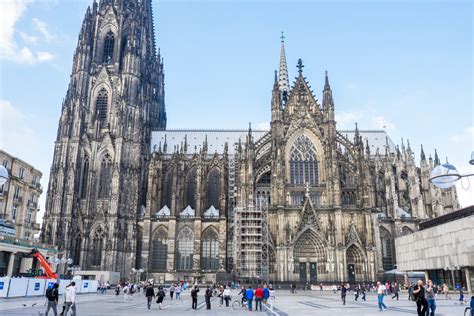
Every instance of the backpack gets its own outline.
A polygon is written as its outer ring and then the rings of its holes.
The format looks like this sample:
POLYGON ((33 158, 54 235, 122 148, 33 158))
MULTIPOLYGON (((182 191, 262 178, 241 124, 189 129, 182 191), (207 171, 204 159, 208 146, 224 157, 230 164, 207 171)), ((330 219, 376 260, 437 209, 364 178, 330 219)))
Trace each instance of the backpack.
POLYGON ((48 290, 47 288, 46 294, 46 298, 47 296, 48 300, 54 300, 53 289, 54 288, 50 288, 48 290))

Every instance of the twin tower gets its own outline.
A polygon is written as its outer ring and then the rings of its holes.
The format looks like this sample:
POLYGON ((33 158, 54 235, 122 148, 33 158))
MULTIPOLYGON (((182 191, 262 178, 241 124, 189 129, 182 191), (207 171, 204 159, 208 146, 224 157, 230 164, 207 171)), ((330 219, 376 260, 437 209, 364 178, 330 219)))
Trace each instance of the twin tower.
POLYGON ((130 271, 135 265, 136 250, 139 246, 136 226, 137 218, 145 206, 146 166, 150 150, 151 130, 166 129, 166 116, 164 100, 164 79, 163 62, 155 45, 155 41, 151 0, 101 0, 99 4, 95 1, 92 6, 87 8, 74 55, 72 71, 68 88, 63 104, 54 149, 54 155, 47 194, 46 209, 41 237, 44 242, 54 244, 83 269, 96 270, 130 271))

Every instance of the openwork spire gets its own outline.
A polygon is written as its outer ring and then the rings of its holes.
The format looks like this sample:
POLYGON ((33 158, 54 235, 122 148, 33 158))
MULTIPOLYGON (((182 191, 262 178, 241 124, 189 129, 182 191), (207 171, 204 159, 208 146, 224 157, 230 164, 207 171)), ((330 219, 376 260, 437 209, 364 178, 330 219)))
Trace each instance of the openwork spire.
POLYGON ((289 90, 289 85, 288 72, 286 58, 284 43, 285 38, 282 31, 281 33, 281 49, 280 56, 279 75, 278 82, 279 86, 279 90, 283 93, 288 94, 289 90))

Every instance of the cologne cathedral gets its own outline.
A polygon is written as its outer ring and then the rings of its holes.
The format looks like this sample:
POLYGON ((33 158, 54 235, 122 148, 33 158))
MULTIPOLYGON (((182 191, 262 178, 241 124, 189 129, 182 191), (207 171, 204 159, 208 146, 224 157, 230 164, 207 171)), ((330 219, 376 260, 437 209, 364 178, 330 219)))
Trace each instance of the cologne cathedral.
POLYGON ((374 281, 384 272, 396 268, 394 238, 417 230, 418 223, 459 208, 455 188, 441 191, 428 182, 430 171, 440 163, 437 153, 427 158, 421 147, 419 167, 415 163, 415 154, 409 143, 396 146, 384 130, 338 130, 335 118, 335 103, 326 71, 320 102, 303 73, 303 61, 298 60, 296 80, 290 84, 283 37, 281 43, 279 68, 269 95, 270 129, 214 130, 166 130, 163 61, 156 50, 151 0, 102 0, 87 9, 74 56, 70 83, 62 107, 50 176, 42 235, 43 241, 55 244, 85 270, 119 271, 126 280, 132 268, 144 268, 147 277, 162 282, 184 280, 204 282, 245 278, 257 278, 278 282, 351 282, 374 281), (248 270, 250 260, 259 268, 248 270))

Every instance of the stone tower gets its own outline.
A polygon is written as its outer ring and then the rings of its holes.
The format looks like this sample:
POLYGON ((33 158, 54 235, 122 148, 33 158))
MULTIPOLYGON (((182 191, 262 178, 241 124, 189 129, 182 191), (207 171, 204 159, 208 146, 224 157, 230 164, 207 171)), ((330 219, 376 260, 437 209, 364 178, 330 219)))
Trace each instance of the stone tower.
POLYGON ((151 0, 101 0, 88 7, 78 39, 78 43, 74 56, 70 82, 62 107, 50 176, 42 235, 42 241, 58 245, 62 252, 85 270, 103 270, 120 271, 123 275, 138 265, 136 253, 140 251, 141 232, 137 227, 137 221, 143 214, 146 196, 147 165, 151 131, 166 128, 166 117, 164 101, 164 81, 163 64, 160 54, 156 52, 151 0))

